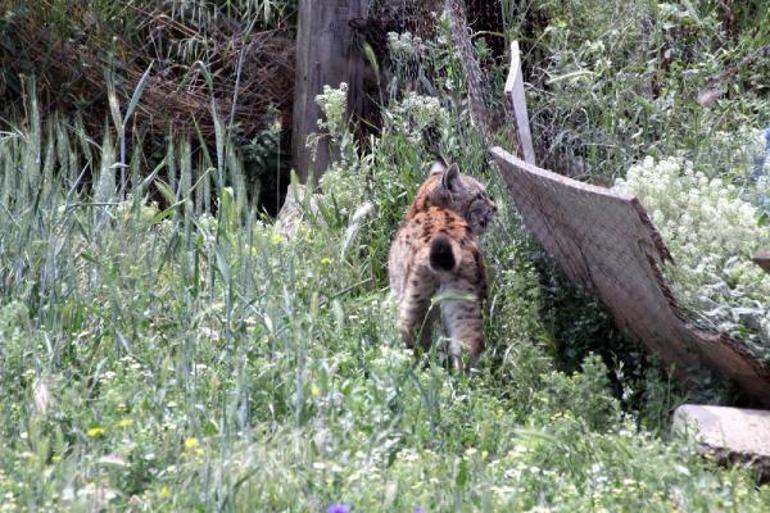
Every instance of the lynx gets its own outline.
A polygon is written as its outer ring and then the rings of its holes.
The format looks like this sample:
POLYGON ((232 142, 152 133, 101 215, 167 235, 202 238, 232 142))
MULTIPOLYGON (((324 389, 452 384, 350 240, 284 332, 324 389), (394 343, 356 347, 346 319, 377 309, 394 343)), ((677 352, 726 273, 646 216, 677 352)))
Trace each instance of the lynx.
POLYGON ((486 192, 485 187, 472 177, 460 173, 457 165, 445 166, 437 162, 431 169, 429 176, 419 189, 391 245, 388 264, 390 286, 398 305, 397 328, 408 348, 415 348, 415 338, 419 335, 422 349, 428 351, 431 345, 432 327, 440 311, 443 326, 450 340, 449 354, 455 367, 460 367, 460 351, 464 346, 474 363, 485 349, 482 328, 482 305, 487 299, 487 286, 483 259, 478 239, 496 215, 497 208, 486 192), (431 308, 431 298, 438 293, 444 295, 437 308, 431 308))

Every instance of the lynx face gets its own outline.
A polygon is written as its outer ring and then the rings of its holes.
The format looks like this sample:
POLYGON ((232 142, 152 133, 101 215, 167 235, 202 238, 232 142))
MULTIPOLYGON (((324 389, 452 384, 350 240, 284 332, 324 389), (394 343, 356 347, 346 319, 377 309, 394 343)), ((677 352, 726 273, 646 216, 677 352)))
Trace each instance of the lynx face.
POLYGON ((478 236, 484 232, 497 214, 497 207, 487 193, 485 186, 471 176, 461 174, 458 167, 454 164, 446 169, 442 164, 436 163, 431 169, 430 176, 419 190, 414 203, 407 216, 414 212, 415 208, 424 210, 431 206, 449 210, 463 217, 469 224, 474 234, 478 236))

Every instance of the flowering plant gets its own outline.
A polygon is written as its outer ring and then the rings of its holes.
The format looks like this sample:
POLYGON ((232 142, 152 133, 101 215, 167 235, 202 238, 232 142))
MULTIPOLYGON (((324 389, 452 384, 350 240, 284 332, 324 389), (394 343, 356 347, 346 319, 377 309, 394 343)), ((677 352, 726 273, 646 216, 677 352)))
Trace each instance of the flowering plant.
POLYGON ((625 179, 618 179, 614 188, 636 195, 651 217, 673 255, 674 264, 663 268, 676 296, 684 306, 693 311, 709 326, 728 333, 742 340, 761 359, 770 360, 770 277, 751 261, 752 253, 761 248, 770 247, 770 232, 759 224, 760 210, 740 196, 741 191, 721 178, 710 178, 702 172, 696 172, 691 162, 676 158, 669 158, 657 161, 649 157, 630 168, 625 179))

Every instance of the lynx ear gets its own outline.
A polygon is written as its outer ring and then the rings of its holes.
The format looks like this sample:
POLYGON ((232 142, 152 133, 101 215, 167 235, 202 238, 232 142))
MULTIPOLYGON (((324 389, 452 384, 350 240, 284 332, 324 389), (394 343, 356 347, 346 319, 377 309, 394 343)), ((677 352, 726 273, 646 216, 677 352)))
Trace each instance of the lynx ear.
POLYGON ((446 168, 443 162, 437 161, 432 164, 432 165, 430 169, 429 175, 432 175, 444 173, 446 170, 446 168))
POLYGON ((443 172, 442 179, 442 186, 447 189, 452 191, 457 190, 460 182, 460 174, 458 166, 456 164, 452 164, 443 172))

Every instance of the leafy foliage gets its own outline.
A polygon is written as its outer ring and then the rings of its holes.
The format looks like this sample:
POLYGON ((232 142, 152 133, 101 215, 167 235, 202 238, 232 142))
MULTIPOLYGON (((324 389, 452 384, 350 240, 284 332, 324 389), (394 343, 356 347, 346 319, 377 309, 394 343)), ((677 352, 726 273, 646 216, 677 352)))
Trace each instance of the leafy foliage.
POLYGON ((503 2, 509 26, 509 37, 519 39, 522 48, 531 123, 540 161, 547 168, 597 183, 609 184, 646 155, 661 158, 680 153, 696 164, 729 171, 737 144, 732 144, 732 151, 714 152, 715 142, 723 134, 770 125, 767 81, 759 78, 767 73, 770 60, 763 58, 742 67, 738 63, 770 41, 767 10, 705 0, 680 4, 639 1, 605 2, 598 0, 559 0, 528 2, 503 2), (702 92, 714 90, 716 97, 708 109, 697 103, 702 92))

